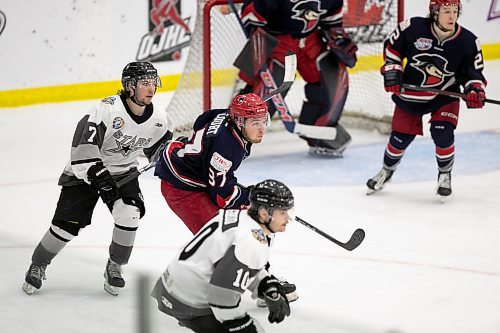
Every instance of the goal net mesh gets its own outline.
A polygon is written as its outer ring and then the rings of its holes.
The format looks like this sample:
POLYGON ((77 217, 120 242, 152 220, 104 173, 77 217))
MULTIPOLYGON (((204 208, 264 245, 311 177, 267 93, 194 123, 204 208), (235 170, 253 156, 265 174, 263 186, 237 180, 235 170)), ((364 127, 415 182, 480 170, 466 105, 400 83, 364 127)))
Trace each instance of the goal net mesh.
MULTIPOLYGON (((189 132, 197 116, 202 112, 212 108, 227 108, 234 95, 238 92, 242 85, 237 79, 238 70, 232 64, 247 41, 235 14, 231 10, 227 0, 208 0, 199 3, 197 18, 185 67, 176 90, 167 110, 176 122, 176 132, 189 132)), ((384 91, 383 80, 379 70, 383 62, 383 42, 394 29, 402 18, 402 0, 345 0, 343 21, 345 28, 358 46, 358 61, 355 67, 349 70, 349 92, 343 115, 340 122, 347 126, 377 129, 382 132, 387 132, 390 128, 390 123, 393 107, 389 94, 384 91)), ((292 114, 298 118, 304 98, 304 81, 298 75, 285 100, 287 105, 292 114)), ((240 7, 241 0, 235 0, 236 6, 240 7)))

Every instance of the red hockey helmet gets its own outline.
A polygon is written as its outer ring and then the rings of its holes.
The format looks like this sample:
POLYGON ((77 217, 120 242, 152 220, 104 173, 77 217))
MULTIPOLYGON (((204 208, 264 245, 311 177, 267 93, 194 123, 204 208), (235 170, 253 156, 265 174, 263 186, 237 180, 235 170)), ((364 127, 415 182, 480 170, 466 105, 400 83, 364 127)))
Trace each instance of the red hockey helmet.
POLYGON ((460 14, 461 8, 461 1, 459 0, 430 0, 429 5, 429 10, 432 17, 433 13, 437 13, 438 12, 440 7, 443 6, 457 5, 459 10, 459 14, 460 14))
POLYGON ((247 94, 237 95, 233 100, 230 105, 229 110, 230 117, 238 126, 243 126, 245 119, 250 118, 263 118, 268 119, 268 109, 266 104, 262 100, 259 96, 253 93, 249 93, 247 94))

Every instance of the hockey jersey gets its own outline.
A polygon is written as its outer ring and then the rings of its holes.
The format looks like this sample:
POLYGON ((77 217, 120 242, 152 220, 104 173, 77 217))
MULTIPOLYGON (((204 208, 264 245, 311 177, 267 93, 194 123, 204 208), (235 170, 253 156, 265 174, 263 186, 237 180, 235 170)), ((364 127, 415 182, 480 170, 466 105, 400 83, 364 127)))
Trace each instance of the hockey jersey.
MULTIPOLYGON (((434 31, 430 20, 422 17, 415 17, 401 22, 384 43, 384 57, 385 63, 383 67, 396 64, 403 65, 403 58, 407 59, 403 75, 403 82, 408 84, 460 93, 460 86, 466 86, 474 82, 486 85, 486 81, 482 73, 484 65, 480 42, 474 34, 457 24, 453 35, 441 42, 434 31)), ((394 102, 406 111, 418 114, 430 113, 451 102, 456 101, 456 98, 427 92, 419 92, 406 90, 399 96, 393 95, 394 102)))
POLYGON ((165 148, 156 167, 155 174, 160 178, 170 183, 176 188, 189 191, 207 191, 215 204, 222 208, 239 208, 243 205, 248 205, 249 190, 237 184, 237 180, 234 174, 244 159, 250 155, 252 144, 245 140, 241 132, 234 126, 229 123, 227 109, 214 109, 201 114, 196 120, 193 126, 193 134, 189 142, 185 143, 173 141, 165 148))
POLYGON ((247 29, 254 27, 264 27, 267 32, 273 35, 290 35, 294 38, 302 38, 307 36, 312 33, 320 27, 337 27, 342 26, 342 14, 343 0, 277 0, 273 1, 265 0, 245 0, 242 10, 242 21, 247 29))
POLYGON ((262 228, 243 210, 220 210, 219 214, 211 220, 185 245, 177 256, 168 266, 159 280, 152 295, 165 305, 162 311, 179 318, 205 315, 213 313, 219 321, 231 320, 245 315, 245 309, 240 306, 241 295, 248 289, 256 288, 261 279, 268 274, 264 267, 268 261, 271 238, 275 235, 266 236, 262 228))
POLYGON ((142 116, 137 116, 129 109, 124 96, 115 95, 103 99, 84 116, 78 123, 72 143, 70 158, 59 180, 59 184, 64 186, 88 183, 87 172, 90 167, 98 162, 102 162, 109 171, 113 177, 120 178, 139 165, 138 157, 142 152, 157 146, 160 142, 172 139, 173 124, 165 111, 154 108, 153 104, 147 105, 142 116))

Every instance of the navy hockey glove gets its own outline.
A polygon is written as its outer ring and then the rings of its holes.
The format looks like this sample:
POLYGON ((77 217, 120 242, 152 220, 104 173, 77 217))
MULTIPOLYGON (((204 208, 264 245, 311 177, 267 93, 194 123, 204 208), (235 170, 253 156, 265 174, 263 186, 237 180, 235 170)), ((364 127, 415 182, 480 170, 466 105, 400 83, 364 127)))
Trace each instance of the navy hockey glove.
POLYGON ((266 303, 268 307, 269 311, 268 319, 270 323, 279 323, 285 319, 285 317, 290 315, 290 309, 288 300, 282 286, 277 278, 272 275, 271 276, 267 276, 260 281, 258 288, 258 296, 263 299, 266 303))
POLYGON ((324 31, 327 41, 331 51, 335 54, 338 59, 347 66, 351 68, 356 64, 357 60, 356 52, 358 49, 357 45, 356 45, 342 27, 335 28, 331 28, 324 31))
POLYGON ((108 204, 113 202, 119 198, 119 191, 115 181, 109 172, 104 166, 102 162, 98 162, 98 163, 92 166, 88 169, 87 174, 89 180, 99 193, 104 203, 108 204))
POLYGON ((482 86, 482 84, 476 82, 471 84, 469 84, 466 88, 465 86, 464 92, 465 96, 464 99, 468 108, 482 108, 484 105, 484 100, 486 99, 485 92, 482 86))
POLYGON ((384 78, 384 87, 386 91, 398 95, 401 93, 402 75, 402 66, 399 64, 390 64, 381 67, 381 72, 384 78))
POLYGON ((256 333, 258 332, 252 318, 247 314, 244 317, 232 320, 224 321, 222 324, 227 331, 227 332, 248 333, 256 333))

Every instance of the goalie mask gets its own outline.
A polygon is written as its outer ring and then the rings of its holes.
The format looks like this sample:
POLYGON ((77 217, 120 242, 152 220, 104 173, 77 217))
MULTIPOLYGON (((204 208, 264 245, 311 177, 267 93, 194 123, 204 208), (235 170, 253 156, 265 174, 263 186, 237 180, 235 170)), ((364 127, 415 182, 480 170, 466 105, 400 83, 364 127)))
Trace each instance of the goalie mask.
POLYGON ((276 180, 269 179, 256 184, 252 189, 250 195, 250 206, 247 213, 256 221, 265 225, 272 232, 269 226, 274 209, 286 210, 290 210, 294 208, 294 198, 292 192, 286 185, 281 182, 276 180), (268 221, 261 223, 258 217, 258 211, 261 206, 267 210, 270 217, 268 221))
POLYGON ((156 87, 157 88, 162 86, 160 77, 159 77, 156 69, 151 63, 147 62, 131 62, 124 67, 122 74, 122 81, 121 79, 123 89, 129 94, 131 87, 137 88, 137 84, 142 80, 152 80, 156 87))
POLYGON ((229 107, 229 112, 230 118, 234 123, 240 127, 244 127, 245 119, 251 118, 262 119, 266 119, 266 126, 269 122, 269 115, 267 105, 262 100, 259 96, 253 93, 248 94, 238 95, 234 98, 229 107))

